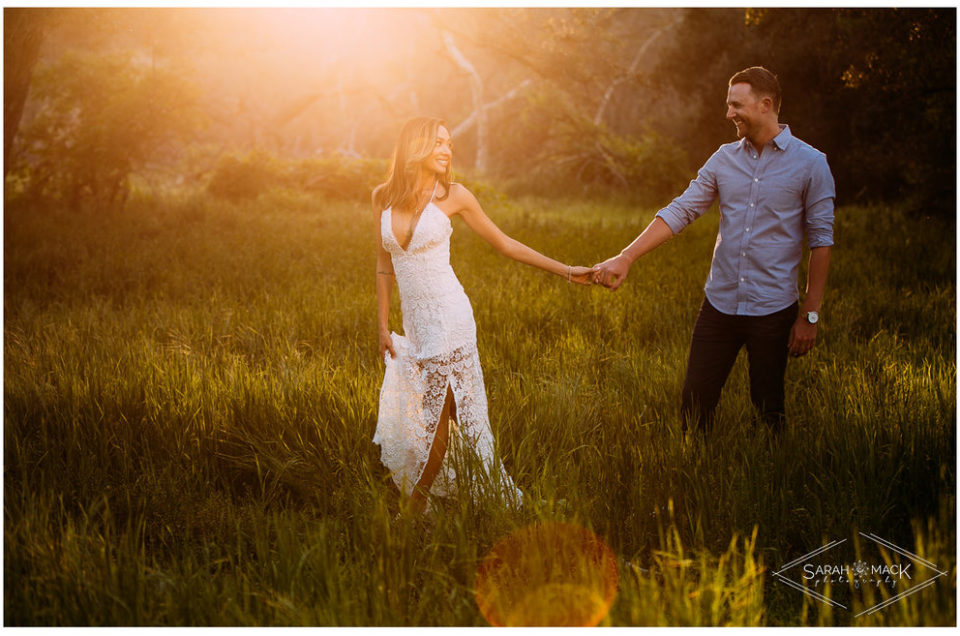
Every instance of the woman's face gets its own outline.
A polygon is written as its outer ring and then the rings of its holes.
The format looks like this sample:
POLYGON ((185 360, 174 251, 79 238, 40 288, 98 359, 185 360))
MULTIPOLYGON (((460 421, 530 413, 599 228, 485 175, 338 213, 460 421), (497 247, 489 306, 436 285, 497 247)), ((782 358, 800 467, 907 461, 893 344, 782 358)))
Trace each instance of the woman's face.
POLYGON ((439 174, 443 174, 448 171, 452 157, 452 142, 449 131, 443 125, 438 128, 433 150, 423 162, 423 168, 432 173, 439 174))

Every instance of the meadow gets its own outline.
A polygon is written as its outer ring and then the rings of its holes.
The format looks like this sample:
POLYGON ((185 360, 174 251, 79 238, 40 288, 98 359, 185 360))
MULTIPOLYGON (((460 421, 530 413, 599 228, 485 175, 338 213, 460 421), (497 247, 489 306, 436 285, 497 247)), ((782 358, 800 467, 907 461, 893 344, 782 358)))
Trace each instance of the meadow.
MULTIPOLYGON (((908 216, 896 207, 841 207, 818 347, 787 366, 788 429, 777 443, 754 423, 743 356, 726 386, 715 431, 708 440, 680 435, 679 400, 689 342, 716 234, 716 210, 633 267, 627 283, 616 293, 575 285, 503 258, 456 221, 451 261, 474 306, 492 425, 505 465, 530 500, 518 511, 493 498, 461 496, 441 503, 433 520, 394 519, 399 498, 372 442, 383 366, 377 355, 372 216, 367 205, 277 190, 249 202, 227 203, 203 193, 136 193, 122 211, 71 211, 8 198, 4 216, 4 615, 5 625, 163 625, 486 626, 475 597, 478 563, 504 535, 533 523, 559 521, 591 529, 616 554, 619 586, 604 625, 955 625, 956 405, 955 225, 949 221, 908 216), (949 572, 934 585, 868 616, 832 608, 778 582, 770 572, 832 539, 856 537, 858 531, 874 532, 949 572)), ((656 213, 615 202, 507 198, 488 191, 480 200, 505 232, 562 261, 590 265, 618 252, 656 213)), ((393 302, 392 328, 401 331, 398 303, 393 302)))

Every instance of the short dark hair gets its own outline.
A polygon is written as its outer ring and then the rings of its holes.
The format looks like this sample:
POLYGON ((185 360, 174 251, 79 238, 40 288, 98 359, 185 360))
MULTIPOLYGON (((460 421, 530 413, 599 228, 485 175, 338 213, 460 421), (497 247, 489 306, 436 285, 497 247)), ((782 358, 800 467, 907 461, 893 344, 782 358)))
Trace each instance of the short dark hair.
POLYGON ((755 66, 739 71, 730 78, 728 86, 731 86, 737 83, 746 83, 750 85, 753 93, 758 96, 768 96, 772 98, 775 111, 779 113, 782 95, 779 82, 775 74, 768 70, 760 66, 755 66))

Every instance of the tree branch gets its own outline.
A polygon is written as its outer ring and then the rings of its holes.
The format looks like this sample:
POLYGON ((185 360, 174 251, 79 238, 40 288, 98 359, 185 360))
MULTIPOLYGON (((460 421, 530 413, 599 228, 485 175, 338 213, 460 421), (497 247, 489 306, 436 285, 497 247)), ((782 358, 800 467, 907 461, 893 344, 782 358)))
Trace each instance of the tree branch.
POLYGON ((616 87, 635 74, 636 69, 647 50, 659 37, 662 33, 664 29, 656 29, 640 47, 634 57, 627 71, 613 79, 607 88, 599 105, 593 121, 594 125, 600 125, 605 111, 616 87))
MULTIPOLYGON (((531 83, 531 79, 525 79, 524 81, 499 98, 486 104, 482 107, 484 111, 489 111, 516 97, 519 93, 531 83)), ((475 111, 450 132, 452 136, 456 136, 465 132, 471 128, 476 123, 477 117, 475 111)))

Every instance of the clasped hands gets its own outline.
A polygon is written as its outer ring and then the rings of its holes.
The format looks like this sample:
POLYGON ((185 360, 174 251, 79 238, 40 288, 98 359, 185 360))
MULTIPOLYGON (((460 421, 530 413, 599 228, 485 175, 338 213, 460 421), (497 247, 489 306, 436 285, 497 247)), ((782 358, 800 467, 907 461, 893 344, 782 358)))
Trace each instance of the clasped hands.
POLYGON ((616 290, 624 281, 631 265, 630 261, 624 255, 618 255, 591 267, 585 267, 579 266, 570 268, 570 281, 585 285, 593 284, 601 285, 612 291, 616 290))

